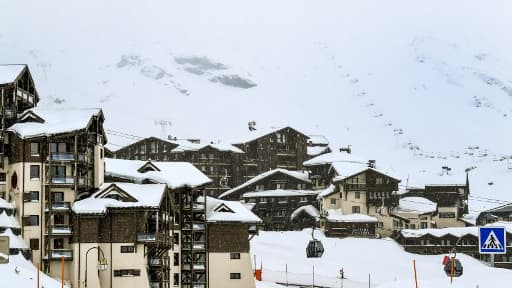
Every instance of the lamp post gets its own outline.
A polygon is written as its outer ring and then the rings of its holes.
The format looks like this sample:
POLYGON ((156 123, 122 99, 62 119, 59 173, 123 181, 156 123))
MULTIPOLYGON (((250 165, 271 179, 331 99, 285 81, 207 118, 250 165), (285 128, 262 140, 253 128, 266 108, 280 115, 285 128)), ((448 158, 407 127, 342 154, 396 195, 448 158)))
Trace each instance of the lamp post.
POLYGON ((96 249, 101 253, 101 258, 99 259, 98 268, 99 271, 103 271, 107 269, 108 269, 108 265, 107 260, 104 256, 104 254, 100 247, 99 246, 95 246, 90 248, 86 251, 85 263, 86 267, 85 268, 85 278, 84 282, 85 288, 87 288, 88 265, 87 262, 88 258, 88 254, 91 250, 96 249))

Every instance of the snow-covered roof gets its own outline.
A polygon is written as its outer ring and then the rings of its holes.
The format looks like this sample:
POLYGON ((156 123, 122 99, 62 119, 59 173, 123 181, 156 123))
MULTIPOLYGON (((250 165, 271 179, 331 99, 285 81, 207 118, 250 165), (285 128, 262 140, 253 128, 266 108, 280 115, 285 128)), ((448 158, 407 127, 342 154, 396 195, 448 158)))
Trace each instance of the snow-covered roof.
POLYGON ((231 222, 254 223, 260 223, 263 221, 247 208, 243 204, 238 201, 227 201, 214 198, 210 197, 206 197, 206 213, 208 222, 231 222))
POLYGON ((313 157, 325 152, 326 150, 331 149, 327 146, 308 146, 307 149, 307 155, 309 156, 313 156, 313 157))
POLYGON ((198 187, 209 183, 212 181, 198 169, 190 163, 186 162, 166 162, 152 161, 128 160, 105 158, 105 175, 126 178, 139 183, 145 180, 149 179, 158 183, 165 183, 172 189, 184 187, 198 187), (155 171, 139 172, 140 168, 148 164, 150 163, 161 171, 155 171))
POLYGON ((373 171, 393 179, 399 182, 402 181, 395 176, 391 176, 389 173, 379 169, 368 167, 362 167, 359 169, 354 169, 347 174, 339 176, 336 176, 333 180, 333 182, 338 182, 344 179, 349 178, 366 171, 373 171))
POLYGON ((4 64, 0 65, 0 85, 3 84, 13 83, 26 67, 26 65, 22 64, 11 64, 7 65, 4 64))
POLYGON ((301 171, 293 171, 280 168, 278 168, 263 173, 258 175, 242 184, 227 191, 218 196, 220 197, 218 198, 223 198, 239 190, 255 183, 265 178, 275 174, 278 173, 282 173, 302 181, 307 183, 311 183, 309 179, 309 177, 308 173, 301 171))
POLYGON ((216 150, 221 151, 237 153, 246 153, 238 148, 228 143, 219 142, 215 143, 209 142, 211 143, 194 143, 187 140, 168 140, 168 141, 179 146, 175 148, 170 152, 177 153, 187 151, 197 151, 207 147, 210 147, 216 150))
POLYGON ((37 274, 37 268, 19 252, 17 255, 9 255, 9 263, 0 265, 0 278, 3 284, 2 286, 13 287, 35 287, 39 275, 40 287, 51 288, 61 288, 61 282, 50 277, 43 273, 37 274))
POLYGON ((105 183, 99 188, 100 189, 88 198, 74 202, 72 208, 75 213, 80 214, 102 214, 106 212, 107 208, 158 208, 166 189, 166 184, 144 184, 122 183, 105 183), (118 200, 110 197, 114 195, 122 199, 118 200))
POLYGON ((340 209, 328 209, 324 212, 326 212, 326 217, 329 222, 350 222, 371 223, 378 222, 378 219, 374 217, 363 214, 356 213, 352 214, 343 214, 342 210, 340 209))
POLYGON ((259 191, 243 193, 242 197, 244 198, 259 197, 286 197, 299 196, 317 195, 319 191, 307 190, 292 190, 280 189, 276 189, 274 190, 259 191))
POLYGON ((29 249, 28 245, 26 244, 20 236, 14 234, 11 229, 7 229, 2 233, 0 233, 0 236, 8 236, 9 238, 9 246, 10 248, 21 249, 29 249))
POLYGON ((34 122, 16 123, 6 130, 16 133, 22 139, 53 135, 72 132, 82 130, 87 128, 91 122, 93 116, 97 116, 102 115, 102 110, 98 108, 84 109, 44 109, 34 108, 25 111, 20 117, 28 113, 32 113, 35 114, 44 120, 44 123, 34 122))
POLYGON ((302 206, 293 211, 290 217, 290 220, 294 220, 300 213, 304 211, 306 213, 313 217, 317 218, 321 215, 320 214, 317 208, 312 205, 304 205, 306 206, 302 206))
POLYGON ((355 174, 358 172, 365 170, 369 166, 365 163, 364 163, 342 162, 335 162, 331 163, 330 169, 334 170, 337 175, 341 177, 346 177, 346 176, 355 174))
POLYGON ((456 237, 461 237, 465 235, 472 235, 478 237, 478 227, 454 227, 435 229, 437 228, 417 229, 405 229, 401 230, 401 234, 405 237, 410 238, 416 238, 421 237, 428 234, 437 237, 442 237, 448 235, 452 235, 456 237))
POLYGON ((251 131, 247 131, 247 134, 237 137, 229 142, 236 144, 242 144, 250 142, 257 139, 280 131, 284 129, 292 129, 306 136, 307 137, 304 133, 296 129, 289 126, 284 126, 286 127, 280 127, 264 128, 262 129, 258 128, 255 130, 251 131))
POLYGON ((322 145, 327 146, 329 143, 328 139, 325 136, 321 135, 307 135, 309 138, 307 142, 313 144, 318 145, 322 145))
POLYGON ((365 164, 368 162, 358 157, 353 154, 351 154, 344 152, 339 152, 335 151, 335 152, 326 153, 313 158, 308 160, 303 163, 304 166, 308 166, 321 165, 330 164, 336 162, 354 163, 365 164))
POLYGON ((16 219, 13 215, 9 216, 5 211, 2 211, 0 214, 0 227, 13 228, 21 228, 21 227, 16 219))
POLYGON ((399 199, 399 205, 393 209, 393 212, 402 213, 416 213, 421 214, 432 213, 437 211, 437 203, 431 201, 426 198, 422 197, 406 197, 399 199))
POLYGON ((464 214, 458 219, 464 222, 473 226, 475 226, 477 221, 477 214, 464 214))
POLYGON ((431 186, 462 185, 466 185, 466 175, 464 170, 458 170, 454 167, 448 174, 440 168, 439 170, 422 170, 417 172, 413 172, 409 173, 408 180, 408 187, 413 188, 421 188, 426 185, 431 186))
POLYGON ((14 208, 13 204, 8 202, 2 198, 0 198, 0 208, 14 209, 12 208, 14 208))
POLYGON ((332 184, 331 184, 325 189, 321 190, 318 194, 317 199, 321 199, 330 195, 333 193, 334 193, 336 186, 332 184))

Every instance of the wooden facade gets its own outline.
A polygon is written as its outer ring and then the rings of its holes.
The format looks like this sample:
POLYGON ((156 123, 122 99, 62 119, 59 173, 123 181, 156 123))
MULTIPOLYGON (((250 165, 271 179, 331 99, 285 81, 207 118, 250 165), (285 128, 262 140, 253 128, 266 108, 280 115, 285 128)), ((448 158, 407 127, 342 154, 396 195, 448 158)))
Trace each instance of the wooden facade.
POLYGON ((512 221, 512 204, 508 204, 484 211, 481 212, 478 216, 476 222, 477 225, 484 225, 489 223, 493 223, 499 221, 505 221, 509 222, 512 221))
POLYGON ((325 221, 321 220, 321 227, 325 232, 326 237, 337 237, 341 238, 346 237, 357 237, 372 238, 376 236, 376 222, 341 222, 325 221))

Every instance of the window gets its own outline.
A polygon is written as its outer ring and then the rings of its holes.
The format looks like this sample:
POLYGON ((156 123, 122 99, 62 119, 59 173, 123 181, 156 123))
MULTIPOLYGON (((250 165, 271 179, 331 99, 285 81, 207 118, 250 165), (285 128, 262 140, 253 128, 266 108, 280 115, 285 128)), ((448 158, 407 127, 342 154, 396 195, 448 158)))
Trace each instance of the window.
MULTIPOLYGON (((174 240, 174 244, 177 245, 181 244, 180 243, 180 238, 178 233, 174 233, 173 236, 174 240)), ((179 219, 179 216, 176 218, 174 219, 179 219)))
POLYGON ((6 173, 0 173, 0 182, 6 182, 6 173))
POLYGON ((66 166, 62 166, 52 165, 51 168, 51 176, 57 178, 65 178, 66 176, 66 166))
POLYGON ((267 203, 267 198, 262 198, 264 197, 260 198, 260 203, 267 203))
POLYGON ((174 258, 173 265, 175 266, 179 266, 180 261, 179 258, 179 253, 174 253, 174 258))
POLYGON ((263 191, 264 189, 264 185, 263 184, 259 184, 257 185, 256 186, 255 191, 263 191))
POLYGON ((114 270, 114 277, 129 277, 140 276, 140 270, 138 269, 120 269, 118 270, 114 270))
POLYGON ((39 250, 39 239, 35 238, 31 238, 30 241, 30 249, 33 250, 39 250))
POLYGON ((352 213, 360 213, 360 207, 358 206, 352 206, 352 213))
POLYGON ((383 184, 383 179, 381 177, 377 177, 376 180, 376 184, 383 184))
POLYGON ((23 225, 26 226, 38 226, 39 224, 39 216, 37 215, 30 215, 28 216, 24 216, 23 219, 23 225))
POLYGON ((37 191, 30 191, 28 192, 24 192, 23 198, 24 202, 39 202, 39 192, 37 191))
POLYGON ((120 249, 120 253, 135 253, 135 246, 121 246, 120 249))
POLYGON ((297 188, 298 190, 302 190, 306 189, 306 184, 302 183, 298 183, 300 184, 297 184, 297 188))
POLYGON ((285 183, 276 183, 276 189, 285 189, 285 183))
POLYGON ((51 196, 52 198, 52 202, 55 203, 60 203, 64 202, 64 192, 52 192, 51 196))
POLYGON ((377 222, 377 228, 383 228, 383 222, 377 222))
POLYGON ((240 253, 230 253, 230 259, 240 259, 240 253))
POLYGON ((65 219, 64 215, 54 215, 54 224, 57 225, 64 225, 65 223, 65 219))
POLYGON ((53 248, 54 249, 64 249, 64 239, 62 238, 58 239, 54 239, 53 248))
POLYGON ((416 228, 415 224, 410 224, 410 229, 416 229, 416 228))
POLYGON ((40 178, 40 166, 38 165, 30 165, 30 179, 31 179, 35 180, 40 178))
POLYGON ((154 142, 153 141, 150 145, 150 152, 152 153, 156 153, 156 143, 154 142))
POLYGON ((178 286, 179 284, 179 273, 174 273, 173 280, 173 284, 174 286, 178 286))
POLYGON ((355 192, 355 199, 360 199, 360 192, 355 192))
POLYGON ((286 143, 286 134, 278 133, 276 133, 277 144, 278 143, 286 143))
POLYGON ((39 154, 39 143, 30 143, 30 146, 31 156, 38 156, 39 154))
POLYGON ((307 202, 308 200, 308 198, 304 196, 301 196, 300 198, 300 202, 307 202))
POLYGON ((429 227, 427 227, 427 222, 421 222, 421 229, 425 229, 429 227))
POLYGON ((439 213, 439 218, 455 218, 455 213, 453 212, 443 212, 439 213))
POLYGON ((331 205, 335 205, 336 203, 336 198, 330 198, 330 203, 331 205))
POLYGON ((241 273, 230 273, 230 279, 241 279, 241 273))

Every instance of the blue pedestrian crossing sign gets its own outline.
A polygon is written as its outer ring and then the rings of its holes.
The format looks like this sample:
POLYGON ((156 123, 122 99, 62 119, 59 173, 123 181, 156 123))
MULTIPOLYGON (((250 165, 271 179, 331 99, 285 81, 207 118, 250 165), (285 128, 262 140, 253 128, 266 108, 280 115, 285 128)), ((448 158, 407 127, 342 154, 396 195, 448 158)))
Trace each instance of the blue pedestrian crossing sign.
POLYGON ((506 254, 506 234, 505 227, 479 227, 479 254, 506 254))

